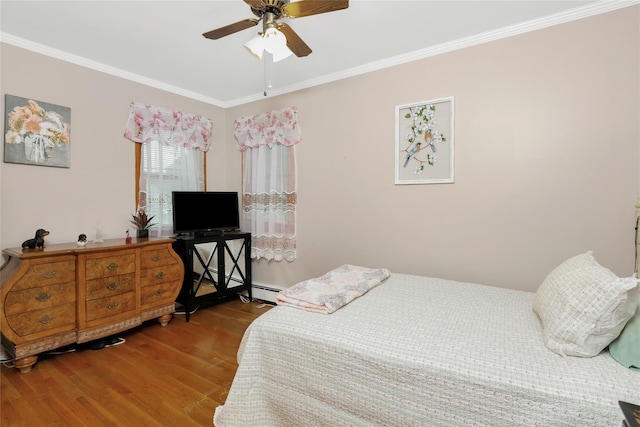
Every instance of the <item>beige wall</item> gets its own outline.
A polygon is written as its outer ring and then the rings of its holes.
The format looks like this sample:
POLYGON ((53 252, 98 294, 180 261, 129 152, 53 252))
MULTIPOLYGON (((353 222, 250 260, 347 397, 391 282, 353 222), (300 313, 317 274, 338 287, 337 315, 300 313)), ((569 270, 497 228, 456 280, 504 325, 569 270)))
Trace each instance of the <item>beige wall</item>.
POLYGON ((393 271, 471 281, 534 291, 550 270, 565 258, 591 249, 600 262, 622 276, 633 273, 634 208, 639 192, 639 154, 640 8, 634 7, 462 50, 325 85, 228 109, 227 132, 231 135, 234 117, 294 105, 298 107, 303 140, 298 146, 298 259, 292 263, 256 262, 254 281, 287 286, 345 263, 389 268, 393 271), (394 185, 394 106, 448 96, 455 96, 455 184, 434 185, 394 185))
POLYGON ((4 118, 4 95, 9 94, 64 106, 71 108, 71 168, 56 168, 7 163, 1 163, 1 213, 0 244, 3 248, 20 246, 23 241, 32 237, 36 228, 46 228, 52 233, 46 238, 49 243, 73 242, 81 232, 93 239, 99 225, 105 238, 123 237, 127 229, 134 229, 129 220, 135 211, 135 180, 134 143, 123 137, 124 127, 128 118, 130 101, 137 101, 206 116, 213 120, 214 132, 212 146, 207 158, 208 184, 209 189, 224 189, 227 185, 227 151, 224 109, 41 55, 3 43, 0 47, 2 108, 4 118))
POLYGON ((240 158, 235 146, 232 123, 235 117, 297 105, 304 139, 298 146, 298 259, 292 263, 254 262, 254 282, 283 288, 344 263, 388 268, 395 271, 484 283, 519 289, 535 290, 548 271, 565 258, 592 249, 598 261, 622 276, 633 273, 634 206, 640 191, 640 7, 633 7, 276 97, 225 110, 2 44, 1 92, 72 107, 72 154, 70 170, 1 163, 0 246, 17 246, 41 225, 52 230, 49 242, 71 241, 82 231, 92 237, 99 223, 107 237, 120 237, 129 226, 128 218, 134 207, 133 146, 121 136, 131 100, 135 100, 204 115, 214 120, 214 144, 208 156, 208 189, 240 189, 240 158), (447 96, 455 96, 455 183, 439 185, 394 185, 394 106, 447 96))

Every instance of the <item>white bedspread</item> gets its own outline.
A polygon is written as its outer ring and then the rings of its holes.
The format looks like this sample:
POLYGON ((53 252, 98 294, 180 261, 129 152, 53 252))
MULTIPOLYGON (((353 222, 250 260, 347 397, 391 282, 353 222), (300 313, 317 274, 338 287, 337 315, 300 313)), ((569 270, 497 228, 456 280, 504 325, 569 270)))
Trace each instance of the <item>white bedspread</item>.
POLYGON ((214 420, 216 427, 357 426, 510 426, 617 426, 621 426, 622 416, 616 401, 640 402, 640 373, 625 368, 614 361, 606 351, 593 358, 562 357, 548 350, 542 342, 540 322, 531 309, 532 293, 393 273, 387 281, 329 316, 286 307, 276 307, 258 318, 247 330, 238 353, 239 367, 225 405, 217 408, 214 420))

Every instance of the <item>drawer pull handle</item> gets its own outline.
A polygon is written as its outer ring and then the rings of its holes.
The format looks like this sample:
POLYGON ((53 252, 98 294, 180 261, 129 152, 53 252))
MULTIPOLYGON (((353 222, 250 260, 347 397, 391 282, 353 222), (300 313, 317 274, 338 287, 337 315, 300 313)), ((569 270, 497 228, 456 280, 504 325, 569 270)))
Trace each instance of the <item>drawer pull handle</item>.
POLYGON ((108 304, 107 307, 108 310, 113 310, 117 308, 119 304, 116 302, 112 302, 108 304))
POLYGON ((50 293, 41 293, 35 297, 36 300, 40 302, 44 302, 50 299, 51 295, 50 293))
POLYGON ((155 296, 160 296, 162 295, 164 291, 161 289, 157 289, 154 293, 155 296))
POLYGON ((158 272, 156 275, 156 278, 160 279, 164 277, 165 277, 165 273, 161 271, 162 272, 158 272))
POLYGON ((152 260, 153 262, 157 262, 160 261, 161 257, 157 255, 153 257, 152 260))
POLYGON ((118 288, 118 283, 110 283, 105 287, 109 290, 112 291, 118 288))
POLYGON ((54 278, 56 276, 56 272, 51 270, 44 272, 42 275, 43 278, 48 279, 54 278))
POLYGON ((107 268, 109 271, 113 271, 117 269, 118 268, 118 264, 114 263, 112 263, 108 265, 107 268))
POLYGON ((39 322, 42 324, 48 324, 53 318, 48 315, 46 315, 39 319, 39 322))

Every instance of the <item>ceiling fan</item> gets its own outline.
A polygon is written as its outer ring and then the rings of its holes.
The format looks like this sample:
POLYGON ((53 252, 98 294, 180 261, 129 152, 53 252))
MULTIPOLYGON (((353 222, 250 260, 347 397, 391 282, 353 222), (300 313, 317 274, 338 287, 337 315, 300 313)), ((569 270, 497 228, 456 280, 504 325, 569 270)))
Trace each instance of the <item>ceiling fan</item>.
POLYGON ((293 2, 286 0, 244 0, 250 7, 254 15, 258 17, 244 20, 206 32, 203 36, 209 39, 218 39, 223 37, 254 26, 263 20, 263 32, 256 38, 249 41, 245 46, 250 52, 261 59, 264 50, 271 53, 275 62, 288 56, 292 53, 299 57, 307 56, 312 52, 311 48, 299 37, 289 25, 277 21, 281 18, 297 18, 330 12, 348 8, 348 0, 301 0, 293 2))

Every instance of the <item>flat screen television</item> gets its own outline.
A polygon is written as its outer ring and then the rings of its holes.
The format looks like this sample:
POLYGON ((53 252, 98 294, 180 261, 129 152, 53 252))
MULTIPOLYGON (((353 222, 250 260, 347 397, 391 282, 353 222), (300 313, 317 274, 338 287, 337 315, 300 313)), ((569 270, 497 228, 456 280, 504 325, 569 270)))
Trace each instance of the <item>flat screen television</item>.
POLYGON ((210 192, 188 191, 173 191, 172 196, 173 218, 173 230, 175 235, 194 234, 202 234, 240 230, 238 196, 238 192, 210 192))

